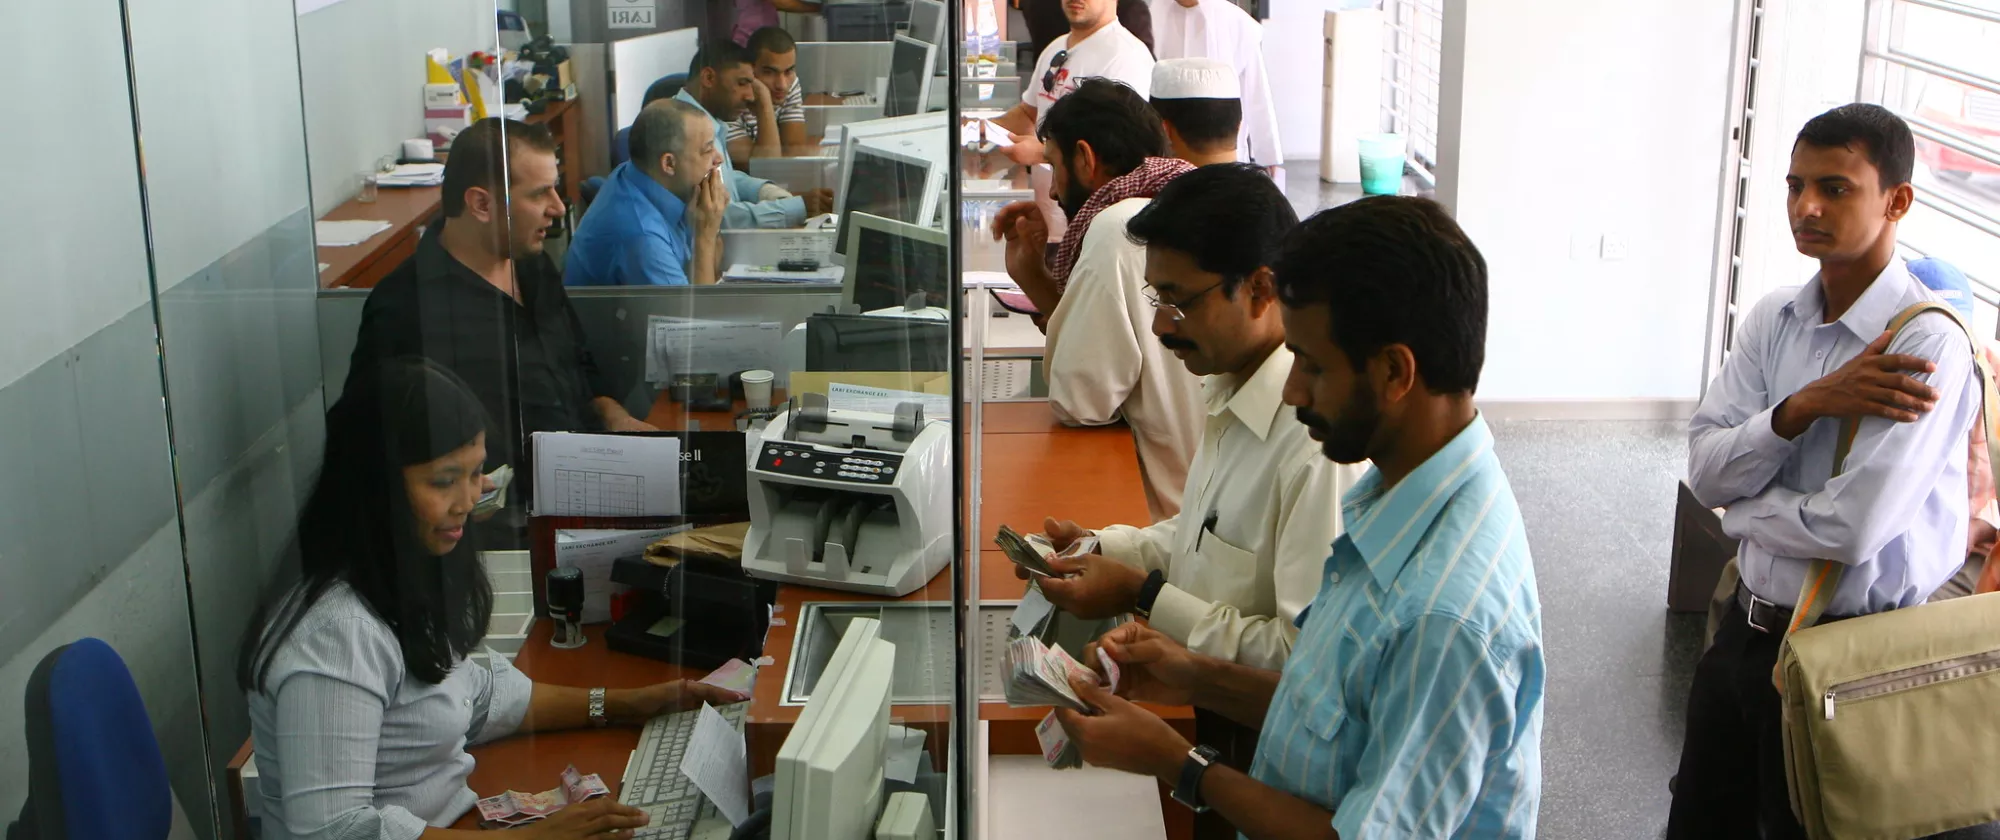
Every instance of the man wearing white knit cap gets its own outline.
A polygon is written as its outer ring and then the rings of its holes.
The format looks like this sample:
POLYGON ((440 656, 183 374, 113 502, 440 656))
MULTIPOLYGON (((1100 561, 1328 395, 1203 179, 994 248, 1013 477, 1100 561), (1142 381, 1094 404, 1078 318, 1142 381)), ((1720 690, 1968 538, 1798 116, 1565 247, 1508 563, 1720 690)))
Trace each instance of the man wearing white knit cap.
POLYGON ((1238 78, 1233 69, 1225 62, 1204 58, 1182 58, 1158 61, 1153 69, 1150 102, 1163 121, 1173 155, 1198 167, 1237 161, 1243 112, 1238 78))
POLYGON ((1262 48, 1261 24, 1231 0, 1149 0, 1153 24, 1155 55, 1159 60, 1198 57, 1222 61, 1236 71, 1242 104, 1243 123, 1236 149, 1236 159, 1269 168, 1283 165, 1283 157, 1262 48))

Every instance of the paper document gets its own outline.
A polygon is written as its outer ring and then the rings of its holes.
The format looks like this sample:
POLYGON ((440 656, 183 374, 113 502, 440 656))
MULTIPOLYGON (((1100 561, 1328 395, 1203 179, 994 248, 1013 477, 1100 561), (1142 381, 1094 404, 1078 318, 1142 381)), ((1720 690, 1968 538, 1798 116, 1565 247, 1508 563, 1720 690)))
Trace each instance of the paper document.
MULTIPOLYGON (((1011 617, 1011 624, 1021 636, 1033 635, 1038 631, 1054 609, 1054 605, 1046 598, 1034 581, 1030 581, 1028 588, 1011 617)), ((586 622, 589 614, 586 610, 586 622)))
POLYGON ((844 266, 826 266, 814 271, 783 271, 774 266, 760 266, 744 264, 733 264, 723 274, 723 281, 746 281, 837 284, 842 282, 844 275, 844 266))
POLYGON ((534 515, 623 517, 676 516, 682 513, 680 458, 682 447, 680 437, 537 432, 532 437, 535 468, 534 515))
POLYGON ((316 243, 322 247, 341 247, 357 245, 390 228, 392 224, 388 221, 370 220, 346 220, 344 221, 317 221, 314 226, 316 243))
POLYGON ((389 172, 379 174, 377 180, 380 187, 404 187, 437 186, 442 184, 444 175, 444 165, 439 163, 413 163, 398 165, 389 172))
POLYGON ((891 725, 886 733, 884 779, 906 784, 913 783, 922 768, 926 738, 925 733, 921 730, 891 725))
POLYGON ((1004 272, 982 271, 965 271, 962 276, 962 287, 969 289, 993 289, 1018 291, 1019 287, 1017 282, 1004 272))
POLYGON ((746 370, 779 370, 784 326, 779 322, 736 322, 655 315, 648 318, 649 349, 646 368, 647 382, 664 384, 677 374, 704 373, 724 376, 746 370))
POLYGON ((742 826, 750 812, 747 760, 744 736, 730 725, 712 706, 704 705, 686 747, 680 769, 734 826, 742 826))
POLYGON ((862 411, 893 415, 900 403, 917 402, 923 405, 925 419, 951 421, 951 396, 852 385, 832 382, 827 389, 829 408, 854 411, 862 411))
POLYGON ((611 571, 618 558, 643 556, 648 546, 657 540, 692 527, 687 524, 663 529, 629 530, 557 530, 555 537, 556 566, 578 568, 582 573, 585 595, 581 621, 586 624, 603 623, 611 620, 609 604, 612 591, 611 571))

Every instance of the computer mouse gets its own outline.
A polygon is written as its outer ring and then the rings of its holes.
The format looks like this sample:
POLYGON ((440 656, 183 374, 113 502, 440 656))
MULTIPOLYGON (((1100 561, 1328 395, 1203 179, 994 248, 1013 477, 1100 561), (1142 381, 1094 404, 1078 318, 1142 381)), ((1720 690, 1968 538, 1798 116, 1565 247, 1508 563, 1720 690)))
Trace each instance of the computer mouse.
POLYGON ((804 228, 810 230, 820 230, 838 227, 838 215, 827 213, 819 216, 810 218, 805 221, 804 228))

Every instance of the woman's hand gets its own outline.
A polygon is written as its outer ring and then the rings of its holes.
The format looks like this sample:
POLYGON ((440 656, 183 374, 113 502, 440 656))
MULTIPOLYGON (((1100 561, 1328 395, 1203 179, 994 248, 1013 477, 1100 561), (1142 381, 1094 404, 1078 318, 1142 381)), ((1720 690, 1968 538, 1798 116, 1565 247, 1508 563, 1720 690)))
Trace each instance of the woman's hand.
POLYGON ((634 829, 649 824, 648 815, 636 808, 616 802, 606 796, 567 806, 540 821, 520 830, 518 835, 526 840, 620 840, 631 837, 634 829))
POLYGON ((676 680, 618 693, 622 713, 617 716, 621 721, 640 723, 663 714, 698 708, 704 703, 718 706, 749 700, 747 696, 713 685, 686 680, 676 680))

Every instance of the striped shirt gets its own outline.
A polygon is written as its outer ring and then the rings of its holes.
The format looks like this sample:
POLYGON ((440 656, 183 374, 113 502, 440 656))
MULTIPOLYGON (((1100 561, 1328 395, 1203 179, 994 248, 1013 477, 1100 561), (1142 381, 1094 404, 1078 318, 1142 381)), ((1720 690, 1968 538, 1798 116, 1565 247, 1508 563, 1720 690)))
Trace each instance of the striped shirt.
POLYGON ((475 763, 465 747, 512 734, 528 711, 533 684, 499 655, 488 657, 492 667, 464 660, 438 685, 426 685, 407 674, 395 635, 348 586, 337 583, 315 603, 272 660, 264 691, 252 693, 248 700, 259 780, 256 792, 246 791, 253 813, 261 813, 263 840, 415 840, 427 826, 447 827, 474 805, 476 798, 466 783, 475 763))
POLYGON ((1345 497, 1342 510, 1350 531, 1335 540, 1316 599, 1299 618, 1300 634, 1269 707, 1251 776, 1332 811, 1332 825, 1343 840, 1425 837, 1531 838, 1535 833, 1540 787, 1540 745, 1544 676, 1539 607, 1530 554, 1516 501, 1492 449, 1492 436, 1482 418, 1476 418, 1455 439, 1392 488, 1373 467, 1345 497))
MULTIPOLYGON (((795 77, 784 99, 774 107, 777 123, 803 123, 806 119, 804 108, 804 95, 800 81, 795 77)), ((739 139, 749 138, 754 140, 757 136, 757 117, 754 108, 746 110, 738 120, 727 124, 727 140, 733 142, 739 139)))

